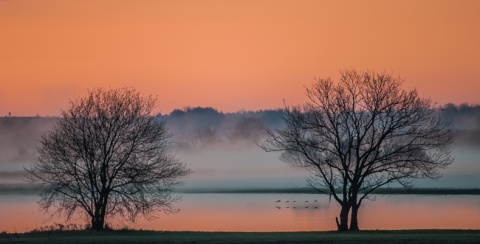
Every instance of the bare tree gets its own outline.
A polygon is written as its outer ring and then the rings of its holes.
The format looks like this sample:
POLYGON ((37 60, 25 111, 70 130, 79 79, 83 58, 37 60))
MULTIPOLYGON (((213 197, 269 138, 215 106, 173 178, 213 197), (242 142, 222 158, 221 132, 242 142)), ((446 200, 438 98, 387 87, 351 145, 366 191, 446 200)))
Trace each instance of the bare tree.
POLYGON ((396 182, 408 188, 413 187, 413 178, 435 178, 440 177, 438 169, 447 167, 451 162, 449 147, 452 142, 452 135, 447 122, 443 121, 429 99, 420 98, 416 90, 405 91, 401 87, 404 80, 385 73, 359 72, 352 69, 341 72, 340 83, 335 83, 330 79, 319 79, 307 92, 309 102, 300 107, 290 107, 286 105, 283 113, 286 127, 268 132, 268 139, 262 147, 267 151, 282 151, 282 159, 296 166, 306 168, 311 174, 308 180, 310 185, 329 194, 341 205, 340 221, 336 220, 339 231, 359 229, 357 214, 362 202, 371 193, 379 187, 387 187, 396 182), (351 209, 350 227, 348 227, 348 216, 351 209))
POLYGON ((155 211, 175 211, 172 204, 177 200, 171 193, 180 180, 190 172, 186 165, 167 152, 169 135, 165 128, 165 122, 151 114, 156 102, 156 98, 142 96, 132 88, 121 88, 108 90, 98 89, 88 92, 88 96, 70 101, 70 106, 66 111, 62 111, 53 129, 41 137, 38 158, 34 165, 27 169, 30 179, 44 184, 44 190, 41 195, 40 207, 46 211, 53 207, 56 214, 65 214, 68 220, 75 212, 85 212, 91 220, 91 228, 95 230, 103 230, 106 216, 119 215, 133 222, 139 214, 149 218, 155 211))

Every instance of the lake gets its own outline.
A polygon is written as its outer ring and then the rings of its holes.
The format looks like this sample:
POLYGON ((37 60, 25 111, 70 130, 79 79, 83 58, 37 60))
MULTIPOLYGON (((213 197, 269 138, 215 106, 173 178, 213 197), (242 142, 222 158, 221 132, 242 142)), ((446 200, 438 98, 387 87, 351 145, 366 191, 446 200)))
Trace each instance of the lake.
MULTIPOLYGON (((126 226, 138 229, 143 229, 177 231, 314 231, 336 230, 335 217, 339 215, 339 205, 333 200, 329 203, 328 196, 312 194, 281 194, 275 193, 263 194, 237 193, 233 194, 221 193, 189 193, 181 195, 183 199, 174 206, 181 210, 174 214, 159 213, 156 219, 148 220, 141 218, 134 224, 118 219, 108 221, 112 226, 119 228, 126 226)), ((476 195, 373 195, 375 199, 371 201, 364 201, 359 212, 359 224, 362 229, 480 229, 480 196, 476 195)), ((57 223, 65 224, 64 219, 56 217, 49 219, 49 215, 40 211, 36 203, 39 199, 37 195, 21 194, 2 194, 0 198, 0 231, 17 232, 23 232, 57 223)), ((82 218, 73 218, 69 223, 86 224, 82 218)))

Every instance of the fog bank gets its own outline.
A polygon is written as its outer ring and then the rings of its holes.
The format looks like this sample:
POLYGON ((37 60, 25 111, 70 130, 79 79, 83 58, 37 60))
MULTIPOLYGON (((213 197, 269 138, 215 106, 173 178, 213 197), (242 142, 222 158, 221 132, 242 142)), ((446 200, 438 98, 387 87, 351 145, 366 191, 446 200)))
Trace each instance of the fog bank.
MULTIPOLYGON (((303 169, 296 168, 279 160, 279 153, 266 153, 256 145, 265 139, 267 129, 275 129, 283 126, 281 112, 277 110, 253 111, 243 111, 235 113, 223 113, 211 108, 186 108, 174 110, 171 114, 158 115, 159 119, 166 120, 167 128, 172 135, 171 139, 171 150, 176 156, 189 165, 193 172, 186 180, 184 188, 214 187, 235 188, 269 188, 304 187, 307 174, 303 169)), ((452 146, 452 155, 455 159, 451 166, 441 172, 445 175, 437 181, 427 180, 418 180, 417 187, 480 187, 480 126, 480 106, 457 105, 447 104, 439 113, 451 122, 455 137, 455 142, 452 146)), ((41 135, 54 127, 55 118, 37 117, 0 117, 0 184, 17 184, 26 182, 23 168, 33 163, 36 156, 36 147, 41 135)))

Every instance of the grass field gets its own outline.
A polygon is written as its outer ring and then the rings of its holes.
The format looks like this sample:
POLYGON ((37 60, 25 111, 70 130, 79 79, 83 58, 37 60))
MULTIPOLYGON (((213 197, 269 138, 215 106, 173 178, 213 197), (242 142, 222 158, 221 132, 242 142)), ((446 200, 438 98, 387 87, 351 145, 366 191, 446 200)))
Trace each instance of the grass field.
POLYGON ((57 231, 35 232, 22 234, 0 233, 0 243, 47 243, 51 244, 56 243, 314 243, 389 243, 480 243, 480 230, 410 230, 388 231, 364 231, 349 233, 327 232, 272 232, 256 233, 234 232, 170 232, 130 230, 126 231, 106 231, 102 232, 86 231, 57 231))

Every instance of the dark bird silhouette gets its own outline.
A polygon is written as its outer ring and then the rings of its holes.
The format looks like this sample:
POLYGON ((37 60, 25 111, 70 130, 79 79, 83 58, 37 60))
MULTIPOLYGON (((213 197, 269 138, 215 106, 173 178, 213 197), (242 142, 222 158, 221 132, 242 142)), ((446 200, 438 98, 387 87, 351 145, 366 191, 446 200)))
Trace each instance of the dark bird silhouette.
POLYGON ((277 200, 276 203, 282 202, 281 201, 281 200, 277 200))

